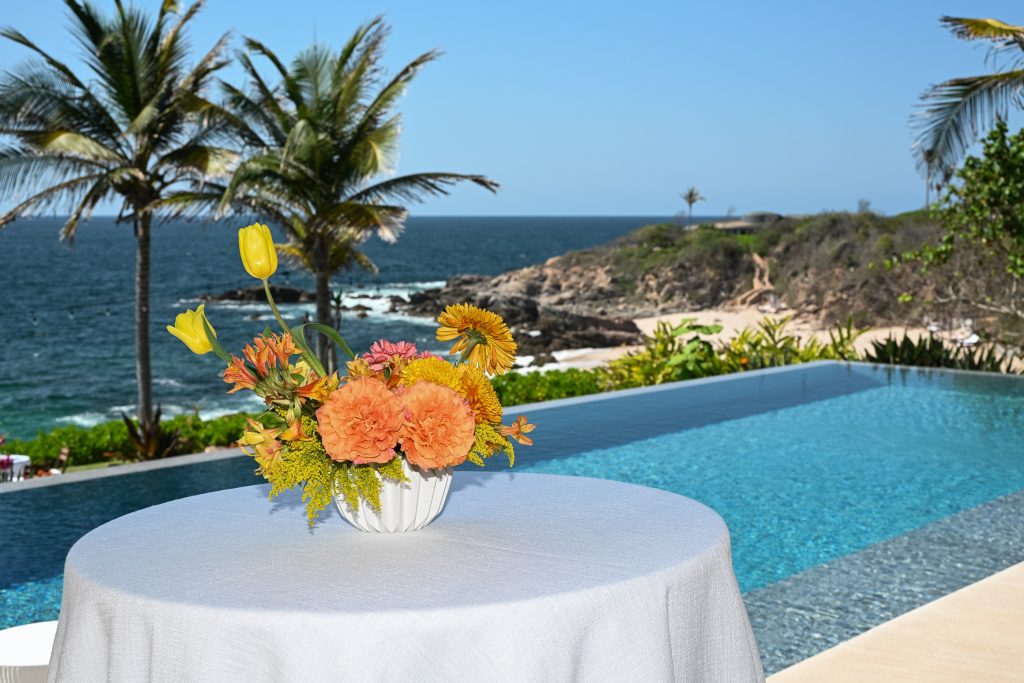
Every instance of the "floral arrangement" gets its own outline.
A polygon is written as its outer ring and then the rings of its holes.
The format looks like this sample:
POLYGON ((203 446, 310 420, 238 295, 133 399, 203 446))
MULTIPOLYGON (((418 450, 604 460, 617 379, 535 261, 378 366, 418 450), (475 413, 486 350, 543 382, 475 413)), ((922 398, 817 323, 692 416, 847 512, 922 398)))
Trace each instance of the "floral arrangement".
POLYGON ((265 295, 282 332, 266 331, 244 347, 241 357, 225 352, 201 305, 179 315, 167 330, 196 354, 216 353, 227 365, 222 379, 233 386, 228 393, 249 389, 265 401, 266 411, 250 421, 238 443, 257 462, 259 472, 271 485, 270 498, 301 485, 310 525, 338 493, 353 510, 363 503, 380 512, 381 478, 397 482, 407 482, 402 461, 424 470, 453 467, 468 460, 482 467, 484 460, 502 451, 514 465, 514 441, 527 446, 533 443, 527 435, 535 428, 522 415, 509 426, 502 425, 503 409, 488 377, 506 372, 514 365, 516 345, 506 324, 497 314, 466 304, 449 306, 438 316, 437 340, 453 343, 450 353, 454 361, 420 350, 411 342, 379 340, 357 358, 335 329, 314 322, 289 328, 276 306, 267 281, 277 269, 277 253, 268 227, 257 224, 239 230, 239 250, 246 272, 263 282, 265 295), (329 337, 349 359, 344 376, 327 372, 304 338, 308 327, 329 337))

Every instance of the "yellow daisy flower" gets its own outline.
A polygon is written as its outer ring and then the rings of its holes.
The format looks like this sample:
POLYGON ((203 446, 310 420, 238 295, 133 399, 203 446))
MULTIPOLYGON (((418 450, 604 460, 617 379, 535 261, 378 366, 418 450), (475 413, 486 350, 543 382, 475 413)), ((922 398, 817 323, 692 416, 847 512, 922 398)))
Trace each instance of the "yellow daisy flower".
POLYGON ((411 361, 402 371, 400 379, 401 384, 405 386, 411 386, 419 382, 424 381, 448 387, 461 395, 463 394, 460 379, 459 369, 441 357, 428 357, 411 361))
POLYGON ((455 341, 450 353, 462 353, 463 360, 467 360, 491 375, 501 374, 509 370, 513 365, 517 346, 506 324, 501 317, 494 313, 469 304, 458 304, 447 307, 438 317, 439 326, 435 337, 440 341, 455 341))
POLYGON ((471 365, 462 365, 460 369, 461 394, 466 398, 474 412, 477 423, 484 423, 497 424, 501 422, 502 416, 502 407, 499 399, 490 381, 478 367, 471 365))

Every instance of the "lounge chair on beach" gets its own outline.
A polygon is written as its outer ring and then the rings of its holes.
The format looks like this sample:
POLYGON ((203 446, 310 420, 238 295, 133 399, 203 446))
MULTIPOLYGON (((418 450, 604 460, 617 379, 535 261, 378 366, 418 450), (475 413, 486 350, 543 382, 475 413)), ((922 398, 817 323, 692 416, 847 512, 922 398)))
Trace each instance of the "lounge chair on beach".
POLYGON ((967 348, 976 346, 981 340, 979 336, 976 333, 972 332, 965 337, 956 340, 957 346, 961 348, 967 348))
POLYGON ((52 475, 60 475, 64 474, 68 466, 70 454, 69 447, 62 447, 60 450, 54 465, 49 472, 52 475))

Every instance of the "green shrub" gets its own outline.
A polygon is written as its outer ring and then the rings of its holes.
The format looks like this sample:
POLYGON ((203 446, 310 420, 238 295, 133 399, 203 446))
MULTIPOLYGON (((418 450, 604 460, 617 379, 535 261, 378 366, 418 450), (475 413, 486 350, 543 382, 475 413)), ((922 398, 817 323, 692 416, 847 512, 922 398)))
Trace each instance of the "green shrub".
MULTIPOLYGON (((121 460, 133 458, 134 450, 124 421, 111 421, 88 428, 73 426, 61 427, 48 432, 40 432, 34 439, 10 440, 3 444, 2 452, 30 455, 34 466, 45 466, 53 463, 62 447, 67 447, 71 453, 70 462, 74 465, 84 465, 115 459, 121 460)), ((242 432, 247 415, 235 414, 205 421, 194 415, 180 416, 163 421, 160 426, 168 433, 178 432, 178 442, 169 454, 177 455, 203 451, 207 446, 229 446, 237 440, 242 432)))
POLYGON ((603 391, 598 371, 592 370, 567 369, 544 372, 510 373, 493 378, 492 383, 503 406, 507 406, 593 394, 603 391))
POLYGON ((250 416, 243 414, 233 414, 209 420, 203 420, 194 415, 179 416, 169 420, 164 423, 166 429, 178 431, 178 446, 175 451, 182 453, 189 453, 200 452, 210 446, 220 447, 232 445, 241 435, 250 416))
POLYGON ((701 336, 719 333, 722 329, 721 325, 697 326, 694 319, 684 319, 675 328, 661 321, 657 324, 654 334, 645 338, 643 349, 625 355, 610 362, 603 372, 603 383, 607 389, 619 389, 646 386, 719 374, 723 371, 721 363, 711 343, 701 336))
POLYGON ((898 340, 891 336, 884 340, 872 342, 872 347, 864 356, 865 361, 884 364, 903 365, 956 369, 1017 374, 1012 368, 1015 356, 1007 351, 999 352, 991 346, 986 349, 955 347, 932 335, 914 338, 905 333, 902 339, 898 340))

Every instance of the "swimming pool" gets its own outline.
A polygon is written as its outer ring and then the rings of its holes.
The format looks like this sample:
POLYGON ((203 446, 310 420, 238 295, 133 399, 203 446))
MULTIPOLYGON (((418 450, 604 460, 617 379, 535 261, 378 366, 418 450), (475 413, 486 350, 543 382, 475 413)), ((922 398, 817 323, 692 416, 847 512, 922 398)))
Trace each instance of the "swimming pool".
MULTIPOLYGON (((610 478, 671 490, 707 503, 721 514, 731 529, 736 574, 743 592, 762 587, 806 569, 1024 488, 1024 378, 836 363, 817 363, 529 406, 525 410, 538 426, 534 448, 519 448, 517 470, 610 478)), ((152 504, 212 490, 256 483, 250 459, 241 457, 5 493, 0 494, 0 521, 5 529, 0 554, 0 628, 58 617, 63 556, 78 537, 107 520, 152 504)))

